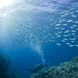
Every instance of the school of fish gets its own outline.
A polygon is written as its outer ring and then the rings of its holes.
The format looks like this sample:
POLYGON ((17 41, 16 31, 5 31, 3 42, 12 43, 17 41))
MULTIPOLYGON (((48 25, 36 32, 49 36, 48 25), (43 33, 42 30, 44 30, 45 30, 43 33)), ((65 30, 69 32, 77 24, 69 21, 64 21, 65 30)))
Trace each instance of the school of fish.
MULTIPOLYGON (((33 14, 32 12, 26 12, 21 14, 21 12, 18 16, 18 14, 12 14, 8 15, 7 21, 5 22, 4 20, 5 24, 7 23, 10 18, 9 17, 13 18, 10 20, 10 24, 7 24, 9 27, 9 29, 7 30, 10 38, 13 43, 17 43, 17 44, 21 43, 21 41, 25 43, 25 44, 32 43, 37 43, 35 42, 44 43, 54 43, 59 46, 66 45, 70 47, 78 47, 78 8, 73 8, 69 7, 68 9, 64 11, 60 11, 56 13, 50 13, 42 12, 44 13, 38 12, 33 14), (12 25, 10 28, 11 23, 12 25), (9 33, 10 32, 12 33, 9 33)), ((7 29, 7 27, 5 28, 7 29)))

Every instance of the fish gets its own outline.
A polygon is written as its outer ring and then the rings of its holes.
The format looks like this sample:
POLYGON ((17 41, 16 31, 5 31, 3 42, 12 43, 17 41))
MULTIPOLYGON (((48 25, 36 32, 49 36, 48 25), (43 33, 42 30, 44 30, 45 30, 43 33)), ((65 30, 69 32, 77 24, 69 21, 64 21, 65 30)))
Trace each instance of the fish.
POLYGON ((78 47, 78 45, 74 45, 77 47, 78 47))
POLYGON ((73 20, 69 20, 66 22, 73 22, 73 20))
POLYGON ((75 15, 70 15, 74 18, 78 16, 75 15))
POLYGON ((67 24, 63 24, 63 26, 67 26, 67 24))
POLYGON ((75 21, 76 24, 78 24, 78 21, 75 21))
POLYGON ((62 15, 60 16, 62 17, 64 17, 70 14, 67 13, 62 15))
POLYGON ((69 45, 69 47, 74 47, 74 45, 69 45))
POLYGON ((48 67, 48 65, 46 64, 39 64, 35 65, 36 66, 32 69, 28 68, 27 71, 31 73, 36 73, 43 69, 44 68, 48 67))
POLYGON ((18 17, 21 15, 16 15, 18 16, 14 17, 18 19, 11 19, 13 20, 8 19, 12 22, 12 21, 16 21, 15 23, 16 27, 15 29, 13 28, 12 27, 10 31, 15 34, 11 35, 10 36, 11 39, 12 37, 13 41, 20 40, 25 41, 26 44, 31 43, 40 42, 41 44, 46 43, 46 44, 50 42, 51 44, 51 42, 56 44, 56 45, 60 47, 61 45, 62 47, 62 42, 65 46, 66 45, 70 47, 78 47, 78 7, 76 7, 72 8, 71 6, 66 9, 62 11, 60 8, 58 13, 56 9, 56 13, 52 13, 51 15, 51 13, 47 15, 44 14, 44 16, 42 12, 39 12, 42 14, 36 15, 31 13, 31 14, 25 16, 27 17, 20 18, 22 17, 18 17))
POLYGON ((55 43, 59 46, 61 46, 61 44, 59 43, 55 43))
POLYGON ((56 28, 54 29, 59 30, 61 28, 56 28))
POLYGON ((71 30, 68 30, 64 31, 64 33, 69 33, 70 31, 71 30))
POLYGON ((77 12, 78 12, 78 10, 74 11, 77 12))
POLYGON ((56 26, 60 26, 62 24, 56 24, 56 26))

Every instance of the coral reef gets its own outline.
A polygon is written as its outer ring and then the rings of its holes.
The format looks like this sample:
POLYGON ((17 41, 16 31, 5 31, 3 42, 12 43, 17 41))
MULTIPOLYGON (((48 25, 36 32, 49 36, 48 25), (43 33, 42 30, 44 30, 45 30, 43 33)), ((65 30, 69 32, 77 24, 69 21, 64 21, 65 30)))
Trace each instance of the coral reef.
POLYGON ((72 61, 62 63, 58 66, 46 67, 39 71, 35 73, 33 73, 31 74, 31 78, 78 78, 78 57, 75 57, 75 59, 74 57, 72 61))

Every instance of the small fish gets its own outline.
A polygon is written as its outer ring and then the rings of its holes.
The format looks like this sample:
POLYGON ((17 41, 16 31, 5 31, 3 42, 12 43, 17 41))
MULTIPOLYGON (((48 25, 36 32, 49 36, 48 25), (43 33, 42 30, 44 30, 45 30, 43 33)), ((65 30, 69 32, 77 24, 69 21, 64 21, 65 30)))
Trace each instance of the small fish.
POLYGON ((75 15, 70 15, 75 18, 76 17, 78 16, 75 15))
POLYGON ((56 39, 53 37, 51 37, 51 39, 56 39))
POLYGON ((69 38, 69 40, 76 40, 76 38, 69 38))
POLYGON ((46 33, 46 31, 42 31, 45 33, 46 33))
POLYGON ((69 39, 65 38, 63 40, 67 41, 69 39))
POLYGON ((61 40, 63 42, 67 42, 65 40, 61 40))
POLYGON ((55 35, 60 35, 57 33, 55 33, 55 35))
POLYGON ((71 33, 72 35, 76 35, 76 33, 71 33))
POLYGON ((78 10, 74 11, 77 12, 78 12, 78 10))
POLYGON ((73 27, 77 27, 77 25, 73 25, 73 27))
POLYGON ((45 26, 47 28, 51 28, 49 26, 45 26))
POLYGON ((50 42, 54 41, 50 39, 49 39, 50 42))
POLYGON ((69 24, 63 24, 63 26, 67 26, 69 24))
POLYGON ((75 9, 73 8, 68 9, 72 11, 75 9))
POLYGON ((73 43, 76 41, 71 41, 73 43))
POLYGON ((51 42, 55 42, 55 40, 51 40, 51 42))
POLYGON ((74 47, 74 45, 69 45, 69 47, 74 47))
POLYGON ((72 29, 75 27, 70 27, 72 29))
POLYGON ((70 43, 65 43, 68 45, 70 45, 70 43))
POLYGON ((72 34, 73 33, 77 32, 75 30, 71 30, 72 34))
POLYGON ((73 20, 69 20, 66 22, 73 22, 73 20))
POLYGON ((65 28, 61 28, 61 30, 65 30, 65 28))
POLYGON ((71 12, 70 13, 70 14, 74 14, 74 11, 73 11, 71 12))
POLYGON ((65 31, 63 32, 65 33, 69 33, 71 31, 67 30, 65 31))
POLYGON ((67 20, 62 20, 64 22, 67 20))
POLYGON ((61 35, 59 35, 55 37, 59 37, 60 39, 61 35))
POLYGON ((78 47, 78 45, 74 45, 77 47, 78 47))
POLYGON ((59 30, 61 28, 56 28, 54 29, 59 30))
POLYGON ((78 30, 78 28, 75 29, 78 30))
POLYGON ((78 21, 76 21, 74 22, 78 24, 78 21))
POLYGON ((64 37, 68 37, 68 35, 63 35, 64 37))
POLYGON ((60 20, 59 22, 61 23, 67 21, 65 20, 60 20))
POLYGON ((61 15, 61 17, 64 17, 70 14, 67 14, 69 13, 61 15))
POLYGON ((48 38, 47 34, 45 37, 48 38))
POLYGON ((59 43, 55 43, 59 46, 61 46, 61 44, 59 43))
POLYGON ((62 24, 56 24, 56 26, 60 26, 62 24))

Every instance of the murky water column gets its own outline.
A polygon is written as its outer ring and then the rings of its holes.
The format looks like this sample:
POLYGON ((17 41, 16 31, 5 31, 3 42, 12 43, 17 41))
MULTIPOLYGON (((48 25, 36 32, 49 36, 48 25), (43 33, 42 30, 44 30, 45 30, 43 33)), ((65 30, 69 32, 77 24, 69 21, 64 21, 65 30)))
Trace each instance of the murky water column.
POLYGON ((36 42, 37 43, 30 43, 31 46, 33 50, 35 50, 39 55, 43 64, 47 64, 46 63, 44 56, 44 51, 42 49, 42 45, 39 41, 38 39, 36 42))
POLYGON ((42 48, 41 50, 41 46, 37 45, 36 46, 36 50, 39 54, 41 58, 43 64, 45 64, 44 54, 42 48))

